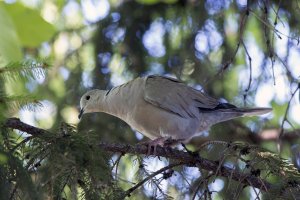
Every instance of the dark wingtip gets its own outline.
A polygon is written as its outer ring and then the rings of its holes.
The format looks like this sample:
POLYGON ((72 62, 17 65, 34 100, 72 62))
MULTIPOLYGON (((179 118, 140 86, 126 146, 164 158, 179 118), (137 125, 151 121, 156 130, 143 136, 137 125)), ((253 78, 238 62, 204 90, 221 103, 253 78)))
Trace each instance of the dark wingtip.
POLYGON ((234 105, 229 103, 220 103, 214 108, 215 110, 222 109, 227 109, 238 108, 234 105))
POLYGON ((199 107, 199 110, 202 111, 211 111, 222 110, 226 109, 230 110, 228 109, 233 109, 238 108, 234 105, 229 103, 219 103, 216 107, 212 108, 203 108, 199 107))

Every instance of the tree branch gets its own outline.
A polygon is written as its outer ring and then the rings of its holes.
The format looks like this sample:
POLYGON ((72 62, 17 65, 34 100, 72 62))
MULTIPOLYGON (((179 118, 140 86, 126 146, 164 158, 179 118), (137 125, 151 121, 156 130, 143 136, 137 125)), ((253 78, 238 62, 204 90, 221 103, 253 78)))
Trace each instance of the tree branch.
MULTIPOLYGON (((183 165, 192 166, 196 166, 201 168, 205 170, 214 172, 218 176, 222 176, 239 182, 245 185, 250 186, 266 191, 270 190, 274 186, 260 178, 255 176, 248 173, 243 173, 225 166, 224 166, 217 161, 213 161, 205 158, 203 158, 198 155, 194 155, 190 153, 174 149, 160 147, 158 146, 156 150, 156 156, 158 156, 176 160, 183 165)), ((98 144, 99 148, 105 151, 116 153, 142 155, 142 154, 147 155, 148 149, 146 145, 139 144, 135 145, 121 144, 109 144, 104 142, 98 144)), ((25 132, 34 136, 38 137, 44 134, 48 134, 49 132, 43 129, 37 128, 28 124, 24 123, 17 118, 10 118, 4 123, 4 127, 16 129, 25 132)))
POLYGON ((4 124, 4 127, 15 129, 20 131, 25 132, 33 136, 39 136, 43 134, 48 133, 48 131, 30 125, 22 122, 19 118, 8 118, 4 124))
MULTIPOLYGON (((162 157, 180 161, 189 166, 197 166, 201 168, 209 171, 218 172, 217 175, 234 179, 232 180, 238 181, 246 185, 251 185, 264 191, 268 190, 273 187, 271 184, 257 177, 250 174, 244 173, 237 171, 225 166, 219 166, 219 162, 206 159, 201 157, 197 155, 192 155, 186 152, 181 151, 174 149, 160 147, 158 146, 156 150, 156 155, 162 157)), ((126 154, 142 155, 141 154, 147 155, 148 148, 144 145, 139 144, 134 146, 126 144, 108 144, 103 142, 98 145, 102 150, 118 153, 120 152, 126 154)))

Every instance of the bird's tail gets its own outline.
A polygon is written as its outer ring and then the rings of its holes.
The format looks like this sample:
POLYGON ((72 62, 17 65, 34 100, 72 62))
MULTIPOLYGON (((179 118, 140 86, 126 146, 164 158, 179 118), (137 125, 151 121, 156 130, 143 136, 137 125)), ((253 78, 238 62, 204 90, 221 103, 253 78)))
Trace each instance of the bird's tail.
POLYGON ((235 118, 247 116, 251 116, 262 115, 272 111, 272 109, 270 108, 244 108, 230 107, 232 108, 219 109, 212 112, 203 112, 204 118, 205 118, 207 123, 205 127, 201 126, 200 126, 198 130, 199 132, 205 130, 210 126, 218 123, 221 122, 227 121, 235 118))
POLYGON ((228 109, 219 109, 217 114, 213 116, 215 123, 218 123, 224 121, 230 120, 235 118, 249 116, 253 116, 262 115, 272 111, 272 109, 270 108, 230 108, 228 109))
POLYGON ((237 107, 236 112, 239 112, 244 115, 241 116, 254 116, 266 114, 272 111, 272 108, 238 108, 237 107))

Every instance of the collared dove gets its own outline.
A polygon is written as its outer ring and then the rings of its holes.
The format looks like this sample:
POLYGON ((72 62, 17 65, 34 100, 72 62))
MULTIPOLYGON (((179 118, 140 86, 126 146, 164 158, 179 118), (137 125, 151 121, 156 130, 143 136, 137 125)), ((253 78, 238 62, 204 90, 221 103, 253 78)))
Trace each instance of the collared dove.
POLYGON ((173 78, 153 75, 135 79, 122 85, 115 87, 110 90, 100 90, 96 89, 86 92, 82 97, 80 101, 80 109, 79 120, 83 114, 95 112, 104 112, 117 117, 124 121, 136 130, 152 140, 154 144, 151 146, 162 145, 168 139, 176 140, 186 142, 211 126, 217 123, 239 117, 261 115, 270 112, 272 108, 240 108, 228 103, 222 103, 215 99, 173 78))

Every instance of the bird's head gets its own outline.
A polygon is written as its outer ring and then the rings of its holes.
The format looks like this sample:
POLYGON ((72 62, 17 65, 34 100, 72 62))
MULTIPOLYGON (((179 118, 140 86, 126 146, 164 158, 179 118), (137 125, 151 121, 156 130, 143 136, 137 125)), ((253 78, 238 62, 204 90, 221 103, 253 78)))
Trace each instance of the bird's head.
POLYGON ((81 119, 82 115, 86 113, 98 112, 101 111, 101 105, 99 105, 105 95, 105 91, 103 90, 94 89, 87 92, 81 97, 80 102, 80 112, 78 118, 81 119))

